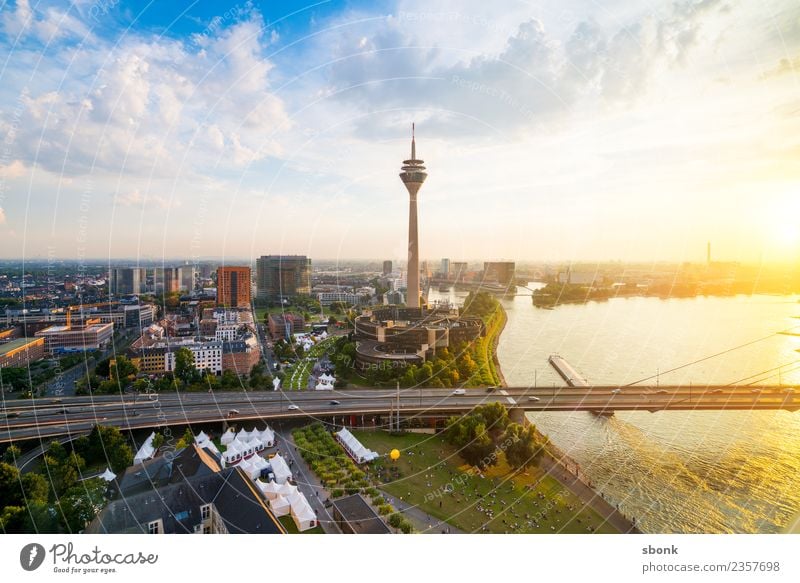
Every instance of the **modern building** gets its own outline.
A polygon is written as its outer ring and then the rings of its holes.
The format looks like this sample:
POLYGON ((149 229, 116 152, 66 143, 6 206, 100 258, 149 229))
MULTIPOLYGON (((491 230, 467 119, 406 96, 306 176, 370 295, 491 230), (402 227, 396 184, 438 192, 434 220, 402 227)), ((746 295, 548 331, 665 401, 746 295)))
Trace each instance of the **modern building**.
POLYGON ((32 362, 42 359, 44 357, 45 345, 45 338, 37 337, 31 338, 20 338, 8 341, 0 344, 0 368, 9 367, 26 367, 32 362))
POLYGON ((220 306, 242 308, 250 307, 252 299, 251 294, 251 268, 248 266, 220 266, 217 271, 217 304, 220 306))
POLYGON ((448 278, 450 274, 451 265, 449 258, 443 258, 441 261, 441 266, 440 271, 441 277, 448 278))
POLYGON ((427 177, 424 161, 416 158, 414 123, 412 125, 411 157, 403 162, 402 171, 399 176, 405 185, 409 195, 409 228, 408 251, 408 271, 407 294, 409 307, 420 308, 420 275, 418 229, 417 208, 417 193, 427 177))
POLYGON ((484 262, 483 279, 483 283, 496 283, 505 286, 513 285, 515 281, 515 262, 501 261, 499 262, 484 262))
POLYGON ((180 291, 180 280, 179 269, 174 267, 158 267, 154 269, 153 285, 155 293, 162 295, 171 294, 180 291))
POLYGON ((304 331, 305 327, 305 322, 302 316, 292 313, 287 312, 278 314, 270 314, 267 322, 269 331, 273 339, 291 339, 293 335, 304 331))
POLYGON ((109 292, 111 296, 116 298, 127 295, 136 295, 143 292, 146 281, 146 272, 144 268, 126 267, 120 268, 112 268, 110 276, 110 287, 109 292))
POLYGON ((185 265, 178 268, 179 274, 179 286, 181 291, 186 291, 190 292, 194 290, 198 279, 198 270, 193 266, 185 265))
POLYGON ((35 337, 43 338, 45 342, 45 353, 50 355, 65 352, 93 351, 105 347, 110 341, 113 335, 114 324, 110 323, 88 323, 83 325, 62 326, 58 325, 50 327, 35 333, 35 337))
POLYGON ((311 261, 307 256, 291 255, 269 255, 258 258, 256 262, 256 280, 257 298, 272 302, 280 302, 298 295, 309 295, 311 291, 311 261))
POLYGON ((174 372, 176 363, 175 353, 181 348, 187 348, 192 354, 195 368, 199 371, 203 372, 208 371, 215 375, 222 375, 222 355, 223 343, 218 341, 198 342, 192 340, 183 342, 173 342, 168 345, 169 350, 164 353, 164 370, 167 372, 174 372))
POLYGON ((390 260, 384 260, 383 263, 382 274, 383 276, 387 276, 391 274, 393 269, 392 261, 390 260))
POLYGON ((464 282, 466 274, 468 270, 468 266, 467 262, 452 262, 450 265, 451 270, 450 277, 454 282, 459 283, 464 282))

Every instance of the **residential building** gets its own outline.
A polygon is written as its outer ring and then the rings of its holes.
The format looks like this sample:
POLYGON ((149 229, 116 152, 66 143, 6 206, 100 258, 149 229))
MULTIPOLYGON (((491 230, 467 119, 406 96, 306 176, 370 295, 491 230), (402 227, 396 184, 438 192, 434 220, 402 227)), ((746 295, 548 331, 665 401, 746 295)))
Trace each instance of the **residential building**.
POLYGON ((275 339, 291 339, 294 334, 304 331, 305 327, 305 322, 302 316, 287 312, 278 314, 270 314, 268 320, 268 327, 271 336, 275 339))
POLYGON ((280 302, 298 295, 309 295, 311 288, 311 260, 305 256, 285 255, 271 255, 258 258, 256 264, 256 276, 257 298, 273 302, 280 302))
POLYGON ((217 304, 226 307, 237 307, 246 308, 251 306, 251 268, 247 266, 220 266, 217 271, 217 304))
POLYGON ((197 269, 193 266, 184 265, 178 268, 179 276, 179 287, 181 291, 186 291, 190 292, 194 290, 197 282, 198 276, 197 269))

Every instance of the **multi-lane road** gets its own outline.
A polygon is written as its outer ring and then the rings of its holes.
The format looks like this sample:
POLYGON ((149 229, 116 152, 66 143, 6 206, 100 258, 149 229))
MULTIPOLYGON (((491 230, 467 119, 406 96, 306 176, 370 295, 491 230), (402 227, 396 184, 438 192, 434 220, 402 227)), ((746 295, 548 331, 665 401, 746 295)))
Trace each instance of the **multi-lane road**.
POLYGON ((399 408, 402 416, 444 416, 467 411, 481 403, 500 402, 510 407, 530 411, 590 411, 601 413, 630 410, 648 411, 725 410, 800 410, 800 395, 793 388, 769 386, 681 387, 631 387, 504 388, 489 392, 484 389, 468 389, 461 394, 448 389, 365 389, 334 391, 199 393, 49 398, 6 401, 0 409, 0 442, 53 437, 86 432, 96 424, 114 425, 125 430, 176 425, 230 421, 242 421, 362 415, 384 415, 399 408))

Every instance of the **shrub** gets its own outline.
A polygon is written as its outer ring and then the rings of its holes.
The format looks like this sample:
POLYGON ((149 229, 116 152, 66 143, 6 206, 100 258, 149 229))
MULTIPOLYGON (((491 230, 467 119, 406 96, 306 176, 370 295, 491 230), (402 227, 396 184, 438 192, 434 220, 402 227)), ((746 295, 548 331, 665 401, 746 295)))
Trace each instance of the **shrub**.
POLYGON ((407 520, 404 519, 400 527, 401 531, 405 534, 409 534, 413 532, 413 527, 411 523, 407 520))
POLYGON ((405 519, 401 514, 397 513, 392 513, 389 517, 388 521, 390 525, 395 528, 400 528, 403 523, 405 519))
POLYGON ((380 495, 376 495, 371 497, 372 504, 378 507, 382 505, 386 502, 384 498, 380 495))
POLYGON ((341 488, 336 488, 331 491, 331 497, 334 498, 338 498, 344 495, 344 490, 341 488))
POLYGON ((394 512, 394 508, 389 504, 383 504, 378 507, 379 514, 383 515, 387 515, 392 513, 394 512))

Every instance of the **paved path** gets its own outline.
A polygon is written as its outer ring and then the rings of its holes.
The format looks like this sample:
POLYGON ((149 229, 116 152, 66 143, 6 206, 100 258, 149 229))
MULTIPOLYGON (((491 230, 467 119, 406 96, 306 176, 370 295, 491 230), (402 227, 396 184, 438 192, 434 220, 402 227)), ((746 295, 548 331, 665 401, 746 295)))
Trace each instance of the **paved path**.
POLYGON ((604 520, 622 533, 642 533, 633 523, 592 488, 567 471, 549 456, 543 456, 540 463, 544 470, 579 498, 584 504, 597 512, 604 520))
POLYGON ((319 523, 325 532, 329 534, 340 534, 341 532, 323 503, 331 496, 302 457, 297 451, 290 431, 285 431, 273 426, 276 436, 281 440, 276 442, 276 447, 286 459, 294 462, 291 467, 294 480, 299 489, 305 496, 311 506, 317 514, 319 523))
POLYGON ((436 518, 428 514, 417 506, 409 504, 381 490, 382 496, 399 511, 403 512, 407 519, 411 521, 416 531, 423 534, 442 534, 443 531, 450 534, 461 534, 464 532, 447 523, 436 518))

